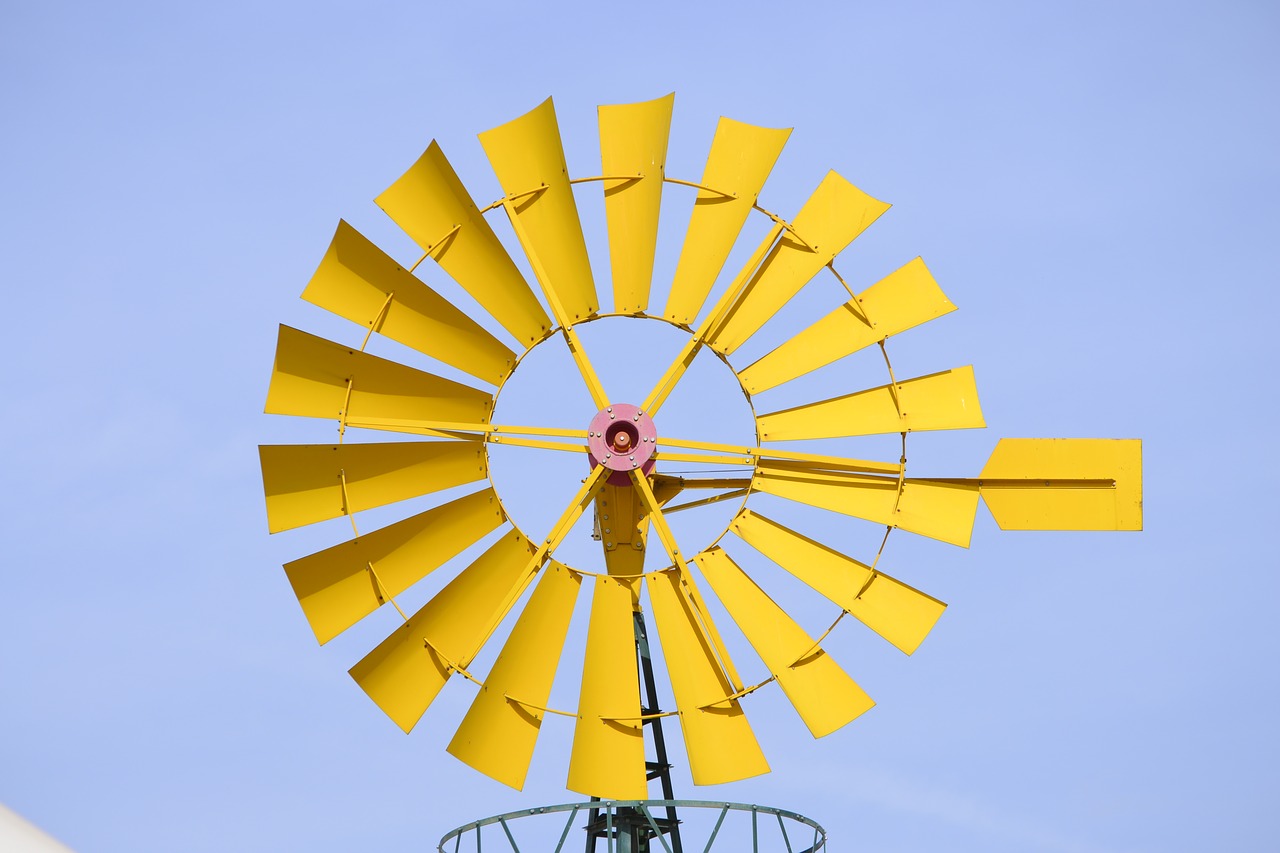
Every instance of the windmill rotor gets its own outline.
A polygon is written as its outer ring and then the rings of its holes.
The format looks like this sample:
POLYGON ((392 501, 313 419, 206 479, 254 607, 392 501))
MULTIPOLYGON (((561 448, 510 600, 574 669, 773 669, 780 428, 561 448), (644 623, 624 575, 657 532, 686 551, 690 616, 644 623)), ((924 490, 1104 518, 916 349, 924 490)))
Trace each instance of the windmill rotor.
POLYGON ((947 605, 879 568, 880 553, 861 561, 813 537, 778 508, 798 504, 884 529, 884 541, 894 529, 968 548, 980 501, 1003 529, 1137 530, 1141 528, 1141 446, 1138 440, 1002 438, 976 478, 907 475, 907 444, 911 433, 986 427, 972 365, 942 365, 927 375, 896 377, 888 349, 899 335, 955 310, 921 258, 909 259, 886 277, 855 290, 837 270, 838 257, 890 208, 831 171, 789 220, 760 206, 759 196, 791 132, 720 119, 700 178, 665 175, 674 95, 652 101, 599 107, 600 175, 570 177, 552 100, 479 137, 504 194, 490 205, 477 205, 436 141, 375 201, 422 251, 404 266, 342 220, 302 298, 355 324, 363 339, 342 344, 282 325, 266 405, 267 413, 336 421, 336 443, 260 447, 269 528, 273 533, 339 518, 350 519, 354 537, 284 566, 308 623, 322 645, 382 607, 399 611, 402 623, 349 669, 353 680, 395 724, 410 732, 455 675, 472 682, 474 698, 446 748, 461 761, 508 786, 523 788, 544 719, 562 714, 573 721, 567 788, 585 795, 629 802, 649 797, 643 727, 656 712, 641 696, 635 613, 651 614, 667 680, 694 784, 720 784, 768 772, 768 762, 747 717, 752 692, 779 688, 814 737, 826 736, 868 711, 875 702, 823 647, 822 627, 803 627, 733 554, 752 550, 904 653, 916 651, 947 605), (755 442, 704 440, 664 431, 663 410, 701 352, 728 365, 751 411, 755 442), (583 329, 603 321, 660 323, 685 337, 678 351, 643 398, 615 400, 583 341, 583 329), (592 406, 576 426, 494 423, 498 401, 532 351, 564 345, 592 406), (581 474, 546 533, 522 529, 493 482, 493 447, 577 454, 581 474), (783 408, 758 404, 758 396, 862 350, 882 354, 886 380, 783 408), (842 300, 748 364, 738 354, 800 290, 821 277, 839 286, 842 300), (652 289, 664 187, 692 193, 694 200, 666 302, 653 310, 652 289), (575 194, 603 190, 612 311, 603 311, 575 194), (901 435, 898 459, 859 459, 795 449, 791 442, 901 435), (729 522, 682 546, 670 516, 714 505, 734 507, 729 522), (466 375, 465 383, 365 351, 375 333, 466 375), (360 532, 356 514, 447 491, 450 498, 378 529, 360 532), (573 566, 556 556, 583 517, 595 520, 600 562, 573 566), (415 270, 430 259, 488 315, 482 323, 426 284, 415 270), (550 707, 557 670, 570 649, 583 661, 577 706, 550 707), (768 231, 738 270, 727 264, 750 216, 763 217, 768 231), (396 599, 433 572, 449 579, 420 609, 405 613, 396 599), (726 641, 718 613, 726 613, 756 658, 739 669, 741 649, 726 641), (590 602, 585 642, 573 647, 570 625, 579 602, 590 602), (489 219, 508 223, 523 258, 518 265, 489 219), (471 669, 485 648, 498 651, 487 673, 471 669), (770 495, 767 516, 752 498, 770 495))

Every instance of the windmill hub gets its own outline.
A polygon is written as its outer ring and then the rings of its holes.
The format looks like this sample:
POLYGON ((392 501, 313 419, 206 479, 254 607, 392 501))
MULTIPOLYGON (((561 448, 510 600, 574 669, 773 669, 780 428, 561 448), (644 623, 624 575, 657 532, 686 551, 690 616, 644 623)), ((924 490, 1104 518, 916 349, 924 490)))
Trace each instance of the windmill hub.
POLYGON ((609 477, 612 483, 616 477, 619 484, 629 482, 627 472, 638 469, 648 473, 652 470, 657 437, 656 428, 651 417, 632 404, 615 403, 599 411, 590 422, 588 442, 592 466, 602 465, 618 473, 609 477))

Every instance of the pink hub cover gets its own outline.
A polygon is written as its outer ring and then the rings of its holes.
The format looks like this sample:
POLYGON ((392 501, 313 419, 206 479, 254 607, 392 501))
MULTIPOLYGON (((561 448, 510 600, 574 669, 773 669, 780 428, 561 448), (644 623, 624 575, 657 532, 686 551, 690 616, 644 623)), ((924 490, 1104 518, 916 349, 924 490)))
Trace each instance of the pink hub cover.
POLYGON ((613 472, 607 480, 613 485, 624 485, 630 482, 629 472, 636 468, 648 475, 653 469, 657 435, 653 420, 634 405, 617 402, 595 414, 589 425, 589 454, 592 467, 602 464, 613 472))

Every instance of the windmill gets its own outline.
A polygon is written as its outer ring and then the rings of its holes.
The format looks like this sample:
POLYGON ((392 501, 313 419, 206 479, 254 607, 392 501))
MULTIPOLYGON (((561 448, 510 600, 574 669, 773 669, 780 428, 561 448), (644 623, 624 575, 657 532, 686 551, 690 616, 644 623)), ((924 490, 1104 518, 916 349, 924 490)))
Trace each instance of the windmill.
MULTIPOLYGON (((898 378, 889 355, 890 339, 955 309, 918 257, 858 291, 837 272, 836 257, 890 207, 830 171, 791 220, 761 207, 758 196, 790 133, 721 118, 701 177, 696 182, 664 174, 674 97, 599 108, 601 174, 570 178, 552 101, 479 136, 504 195, 478 207, 435 141, 376 201, 423 252, 406 268, 343 221, 302 297, 360 326, 362 343, 343 344, 281 326, 266 412, 337 421, 338 443, 259 448, 271 532, 347 516, 355 537, 284 566, 308 622, 322 645, 382 606, 398 610, 403 623, 349 670, 359 687, 403 730, 410 731, 455 674, 475 683, 474 698, 447 750, 464 763, 514 788, 523 786, 543 720, 560 713, 574 721, 567 787, 594 800, 550 810, 570 812, 561 847, 579 810, 587 808, 588 850, 602 838, 612 850, 682 849, 661 721, 677 717, 694 784, 723 784, 769 771, 743 705, 756 689, 779 687, 815 738, 836 731, 875 703, 806 630, 732 556, 730 546, 747 546, 836 605, 908 655, 920 645, 946 606, 877 567, 886 539, 896 529, 967 548, 980 500, 1004 529, 1120 530, 1141 528, 1141 447, 1137 440, 1002 439, 976 478, 907 475, 907 439, 914 432, 985 427, 971 367, 898 378), (663 407, 701 352, 726 364, 751 409, 757 439, 748 443, 697 440, 663 431, 663 407), (491 478, 490 451, 496 446, 579 454, 585 476, 547 531, 523 530, 508 511, 491 478), (635 400, 611 397, 582 340, 582 330, 605 317, 660 324, 685 336, 677 354, 648 394, 635 400), (496 402, 529 354, 544 346, 565 346, 593 404, 575 428, 492 422, 496 402), (887 381, 773 411, 756 411, 757 396, 864 349, 882 354, 887 381), (883 527, 879 553, 860 562, 751 504, 761 494, 883 527), (836 281, 844 295, 823 315, 749 364, 736 356, 782 307, 819 276, 836 281), (665 306, 651 313, 650 297, 664 187, 693 193, 694 202, 665 306), (613 310, 602 312, 575 195, 576 184, 603 186, 613 310), (579 600, 590 600, 577 707, 564 711, 547 703, 579 600), (811 453, 788 443, 871 435, 901 436, 901 454, 890 462, 811 453), (740 504, 725 530, 682 548, 668 520, 674 512, 730 501, 740 504), (355 513, 470 484, 473 490, 377 530, 360 533, 355 513), (438 264, 515 343, 515 348, 425 284, 414 272, 427 258, 438 264), (471 376, 476 384, 456 381, 365 352, 374 332, 471 376), (572 567, 555 554, 589 513, 600 541, 599 564, 572 567), (726 612, 768 672, 760 681, 744 680, 714 614, 726 612), (768 232, 725 286, 715 287, 750 216, 766 217, 768 232), (420 610, 406 614, 396 597, 437 570, 457 572, 420 610), (649 616, 665 658, 672 709, 662 712, 649 646, 649 616), (486 217, 508 222, 532 275, 523 274, 486 217), (514 617, 489 672, 471 672, 472 662, 514 617), (347 442, 348 429, 396 433, 396 441, 347 442), (488 544, 470 564, 455 569, 455 557, 483 540, 488 544), (676 476, 680 466, 735 472, 727 476, 676 476), (649 800, 653 780, 662 785, 662 799, 649 800), (646 759, 646 728, 657 751, 646 759)), ((820 827, 799 815, 769 809, 786 835, 785 820, 813 829, 812 851, 826 841, 820 827)), ((515 848, 507 815, 455 829, 447 840, 498 822, 515 848)))

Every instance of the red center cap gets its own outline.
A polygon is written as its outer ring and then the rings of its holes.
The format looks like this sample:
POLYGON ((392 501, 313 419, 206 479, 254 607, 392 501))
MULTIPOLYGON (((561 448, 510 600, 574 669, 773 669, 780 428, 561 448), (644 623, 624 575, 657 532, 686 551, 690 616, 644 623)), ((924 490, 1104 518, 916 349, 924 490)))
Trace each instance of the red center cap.
POLYGON ((653 420, 635 405, 620 403, 610 405, 596 414, 590 423, 588 442, 592 467, 601 464, 617 473, 610 475, 609 482, 620 485, 630 482, 628 472, 638 469, 648 474, 652 469, 657 435, 653 420))

